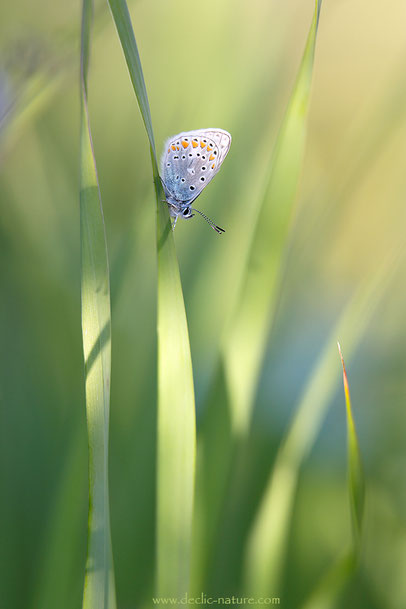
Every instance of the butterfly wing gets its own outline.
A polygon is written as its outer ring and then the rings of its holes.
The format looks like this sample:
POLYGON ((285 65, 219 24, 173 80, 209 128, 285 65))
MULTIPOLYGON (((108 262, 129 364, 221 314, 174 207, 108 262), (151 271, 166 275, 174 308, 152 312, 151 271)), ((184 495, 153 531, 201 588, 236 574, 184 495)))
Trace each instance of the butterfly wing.
POLYGON ((203 189, 213 178, 219 170, 230 148, 231 142, 231 136, 227 131, 212 128, 180 133, 170 138, 166 143, 161 162, 161 175, 168 194, 181 203, 189 204, 199 196, 203 189))

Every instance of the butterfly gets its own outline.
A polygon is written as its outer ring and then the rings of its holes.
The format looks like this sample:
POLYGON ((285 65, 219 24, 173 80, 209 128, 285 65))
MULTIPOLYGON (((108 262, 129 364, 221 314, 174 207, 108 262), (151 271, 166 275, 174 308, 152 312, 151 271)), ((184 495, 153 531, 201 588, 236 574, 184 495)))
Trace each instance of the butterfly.
POLYGON ((209 219, 205 214, 191 206, 193 202, 218 172, 230 148, 232 136, 225 130, 210 128, 193 131, 183 132, 168 139, 165 145, 161 161, 161 180, 170 214, 174 220, 172 228, 174 229, 179 215, 184 219, 189 219, 193 217, 195 212, 201 215, 217 233, 221 234, 225 231, 209 219))

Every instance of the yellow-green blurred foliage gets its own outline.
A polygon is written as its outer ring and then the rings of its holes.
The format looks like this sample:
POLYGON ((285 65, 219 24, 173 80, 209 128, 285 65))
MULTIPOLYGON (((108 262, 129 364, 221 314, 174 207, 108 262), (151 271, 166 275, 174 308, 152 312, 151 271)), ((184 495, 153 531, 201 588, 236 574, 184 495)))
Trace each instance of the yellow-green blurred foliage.
MULTIPOLYGON (((3 4, 0 15, 0 244, 1 310, 0 397, 1 409, 0 606, 5 609, 77 609, 81 602, 86 546, 87 490, 86 436, 80 318, 78 154, 79 144, 79 3, 22 2, 3 4)), ((375 0, 324 0, 320 18, 306 154, 277 318, 271 334, 258 390, 252 430, 252 475, 233 519, 233 556, 222 548, 214 592, 233 593, 239 589, 244 542, 276 449, 318 355, 355 288, 405 236, 406 157, 405 6, 401 0, 386 3, 375 0)), ((189 324, 199 424, 217 359, 219 338, 229 317, 257 208, 276 135, 296 74, 314 8, 312 0, 205 0, 138 0, 129 5, 142 61, 157 143, 179 131, 218 126, 231 132, 234 143, 221 171, 199 200, 200 208, 228 231, 220 238, 199 218, 178 224, 175 234, 189 324)), ((148 143, 115 30, 106 5, 97 2, 89 87, 90 115, 107 232, 112 292, 112 377, 110 463, 111 518, 118 605, 124 609, 134 609, 150 597, 153 582, 156 421, 156 281, 155 212, 148 143)), ((405 479, 406 308, 405 267, 403 260, 348 369, 354 412, 367 479, 366 543, 360 572, 347 595, 347 607, 401 609, 406 603, 406 494, 405 479)), ((345 408, 340 384, 316 444, 304 467, 294 511, 283 589, 275 591, 285 608, 298 607, 350 540, 350 520, 346 485, 345 408)))

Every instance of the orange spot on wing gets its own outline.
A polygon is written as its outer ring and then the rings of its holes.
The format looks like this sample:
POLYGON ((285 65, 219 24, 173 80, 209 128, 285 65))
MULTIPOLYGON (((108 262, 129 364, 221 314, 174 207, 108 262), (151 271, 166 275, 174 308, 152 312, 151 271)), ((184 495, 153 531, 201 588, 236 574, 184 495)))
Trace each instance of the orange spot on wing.
POLYGON ((207 150, 209 153, 212 149, 212 147, 208 145, 207 146, 207 150))
POLYGON ((212 153, 209 158, 210 162, 211 161, 215 159, 215 157, 212 153))
POLYGON ((176 147, 177 146, 173 145, 171 147, 173 151, 176 151, 176 147))
POLYGON ((202 140, 200 143, 201 148, 204 148, 206 145, 202 140))
POLYGON ((212 166, 212 169, 214 169, 215 165, 214 163, 212 166))
POLYGON ((180 147, 178 146, 176 146, 177 151, 181 150, 180 149, 180 147))
POLYGON ((189 143, 186 141, 182 140, 182 142, 181 142, 183 147, 186 149, 188 147, 189 143))
POLYGON ((198 142, 196 142, 192 141, 192 145, 194 149, 195 148, 198 146, 198 142))

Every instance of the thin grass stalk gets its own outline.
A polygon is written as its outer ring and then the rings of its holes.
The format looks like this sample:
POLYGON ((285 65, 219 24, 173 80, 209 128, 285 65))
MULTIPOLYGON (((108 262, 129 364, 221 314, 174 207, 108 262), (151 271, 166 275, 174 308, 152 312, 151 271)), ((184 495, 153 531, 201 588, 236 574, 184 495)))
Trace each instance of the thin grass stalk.
POLYGON ((353 416, 347 375, 340 344, 337 343, 343 370, 343 380, 346 408, 348 448, 348 490, 349 494, 353 540, 351 548, 328 569, 326 573, 317 584, 314 590, 301 609, 332 609, 337 606, 340 595, 355 573, 360 557, 362 527, 364 507, 365 483, 358 442, 353 416))
POLYGON ((157 543, 156 594, 161 597, 182 597, 189 591, 189 580, 195 465, 195 448, 196 442, 194 393, 192 367, 188 331, 178 264, 169 214, 159 176, 155 145, 148 99, 139 55, 128 9, 125 0, 108 0, 127 63, 130 76, 150 143, 152 168, 155 188, 157 220, 158 294, 157 318, 158 338, 158 442, 157 465, 157 543))
POLYGON ((88 545, 83 603, 83 609, 105 608, 112 609, 116 607, 110 532, 108 482, 108 451, 111 359, 111 331, 109 269, 102 205, 92 142, 87 101, 87 81, 91 33, 92 5, 90 0, 83 0, 82 20, 81 61, 81 118, 80 141, 80 215, 81 237, 81 308, 83 344, 85 367, 85 386, 88 435, 89 473, 89 500, 88 545))
POLYGON ((358 440, 352 410, 347 374, 341 349, 340 344, 337 342, 343 370, 343 380, 346 408, 348 455, 348 487, 351 515, 351 520, 353 536, 354 553, 358 560, 360 554, 362 529, 365 495, 365 482, 358 440))
POLYGON ((248 540, 246 559, 246 590, 264 594, 275 594, 279 587, 284 567, 292 510, 301 466, 312 448, 338 382, 338 373, 336 363, 336 340, 339 335, 345 343, 350 358, 364 335, 370 321, 388 287, 398 265, 399 257, 399 248, 389 254, 378 270, 373 272, 358 288, 341 315, 307 383, 291 425, 280 448, 248 540))

